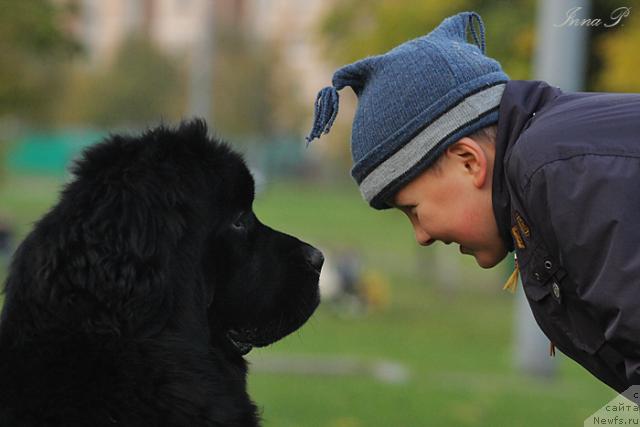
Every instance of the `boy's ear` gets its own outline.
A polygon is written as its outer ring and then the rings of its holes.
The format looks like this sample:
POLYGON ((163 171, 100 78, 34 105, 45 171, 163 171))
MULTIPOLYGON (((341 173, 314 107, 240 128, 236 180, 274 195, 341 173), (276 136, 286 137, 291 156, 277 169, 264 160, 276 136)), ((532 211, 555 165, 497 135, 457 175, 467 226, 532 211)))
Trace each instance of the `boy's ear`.
POLYGON ((468 137, 464 137, 446 149, 446 153, 448 156, 459 169, 458 169, 472 178, 474 186, 480 188, 485 185, 489 171, 489 164, 488 153, 474 140, 468 137))

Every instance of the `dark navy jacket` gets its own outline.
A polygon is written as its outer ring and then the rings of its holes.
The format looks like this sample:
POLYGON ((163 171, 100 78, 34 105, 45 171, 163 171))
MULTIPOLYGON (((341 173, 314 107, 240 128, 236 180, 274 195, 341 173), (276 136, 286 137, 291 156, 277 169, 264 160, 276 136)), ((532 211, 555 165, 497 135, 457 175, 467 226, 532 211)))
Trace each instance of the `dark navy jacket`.
POLYGON ((500 232, 508 248, 516 251, 524 290, 535 318, 541 329, 557 348, 618 392, 640 382, 640 94, 588 93, 569 93, 539 81, 509 81, 500 103, 493 190, 493 206, 500 232))

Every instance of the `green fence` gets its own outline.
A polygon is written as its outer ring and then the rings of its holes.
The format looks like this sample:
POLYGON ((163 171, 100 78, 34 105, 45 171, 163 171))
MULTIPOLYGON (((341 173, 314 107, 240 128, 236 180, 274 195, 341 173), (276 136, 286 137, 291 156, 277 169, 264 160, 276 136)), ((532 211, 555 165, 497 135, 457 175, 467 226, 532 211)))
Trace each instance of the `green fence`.
POLYGON ((102 132, 87 130, 78 130, 44 134, 30 134, 14 142, 11 146, 7 155, 6 168, 11 172, 22 174, 55 175, 64 175, 71 161, 81 152, 83 148, 102 139, 106 135, 102 132))

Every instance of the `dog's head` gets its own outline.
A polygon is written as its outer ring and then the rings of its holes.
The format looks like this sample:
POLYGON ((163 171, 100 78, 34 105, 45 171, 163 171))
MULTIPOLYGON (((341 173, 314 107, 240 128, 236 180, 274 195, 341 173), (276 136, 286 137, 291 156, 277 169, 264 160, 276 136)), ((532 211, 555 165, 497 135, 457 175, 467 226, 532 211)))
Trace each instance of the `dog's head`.
POLYGON ((226 145, 208 137, 205 125, 197 120, 173 129, 161 127, 135 137, 115 136, 87 149, 73 169, 75 177, 66 187, 59 203, 39 223, 18 252, 7 294, 30 293, 18 297, 33 299, 44 329, 58 322, 66 330, 75 329, 95 335, 150 337, 166 332, 176 335, 187 334, 190 342, 203 345, 226 345, 243 354, 252 347, 270 344, 300 327, 319 304, 318 279, 324 256, 319 251, 306 243, 263 225, 253 213, 254 181, 242 158, 226 145), (19 281, 32 283, 27 287, 20 285, 19 281))
POLYGON ((208 314, 213 334, 221 330, 243 355, 253 347, 268 345, 295 330, 305 322, 319 303, 319 297, 317 284, 323 260, 321 252, 296 238, 274 230, 261 223, 251 209, 252 191, 247 191, 245 200, 238 204, 230 204, 224 216, 225 220, 216 233, 212 233, 207 241, 203 262, 206 283, 211 285, 212 294, 208 314))
POLYGON ((254 346, 265 346, 278 340, 299 328, 313 312, 319 303, 318 281, 324 258, 318 249, 291 236, 275 230, 260 222, 252 210, 254 195, 254 181, 243 161, 235 153, 228 153, 227 163, 217 172, 223 177, 224 184, 215 189, 212 199, 219 209, 215 215, 216 224, 205 240, 202 262, 204 278, 208 292, 208 316, 212 340, 221 339, 228 340, 239 353, 245 354, 254 346), (220 193, 224 199, 218 199, 220 193))

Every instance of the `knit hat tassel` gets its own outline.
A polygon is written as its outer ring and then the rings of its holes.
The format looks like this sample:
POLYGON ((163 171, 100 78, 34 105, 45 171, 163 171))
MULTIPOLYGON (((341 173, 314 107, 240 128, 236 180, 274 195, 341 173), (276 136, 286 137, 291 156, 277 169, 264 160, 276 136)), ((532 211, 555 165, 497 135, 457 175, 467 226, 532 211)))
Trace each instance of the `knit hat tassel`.
POLYGON ((339 95, 337 89, 333 85, 322 89, 318 94, 315 102, 314 123, 310 134, 306 137, 307 147, 313 139, 318 138, 323 134, 328 133, 338 113, 339 95))

